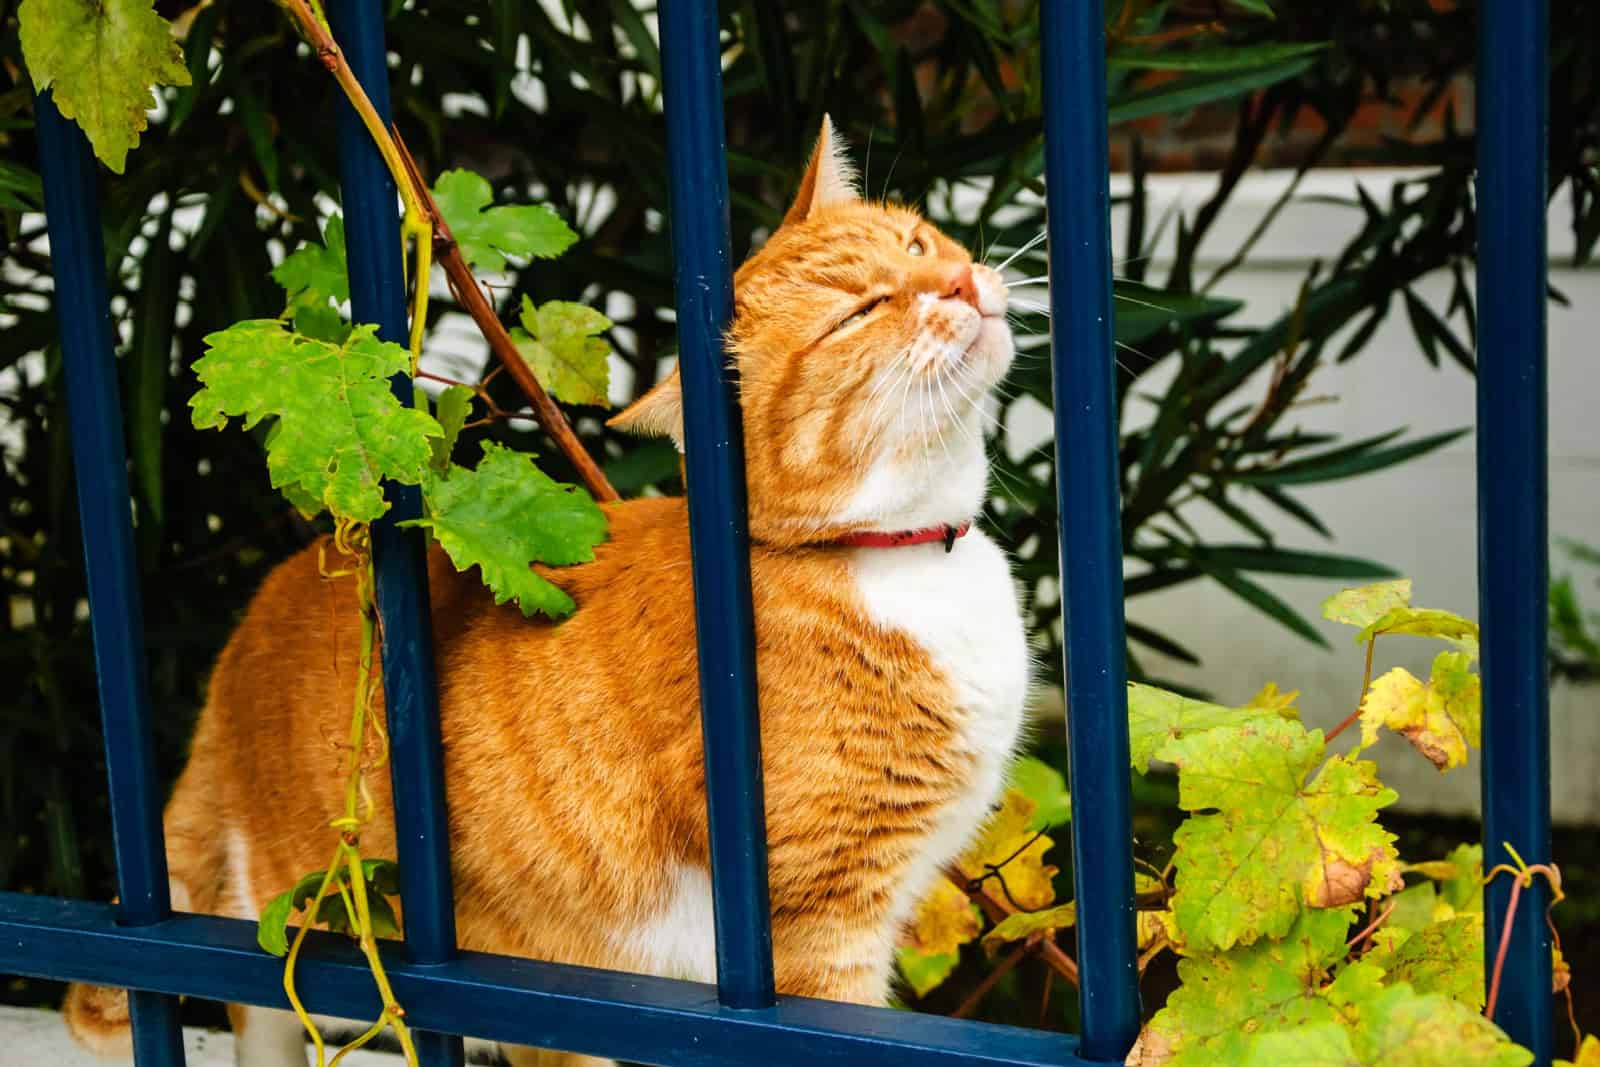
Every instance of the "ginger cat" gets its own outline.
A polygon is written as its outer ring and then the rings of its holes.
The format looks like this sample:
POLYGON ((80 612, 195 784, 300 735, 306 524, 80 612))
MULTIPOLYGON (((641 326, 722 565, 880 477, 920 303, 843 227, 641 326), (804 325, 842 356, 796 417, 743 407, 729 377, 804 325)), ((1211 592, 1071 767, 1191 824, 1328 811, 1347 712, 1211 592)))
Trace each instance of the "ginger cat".
MULTIPOLYGON (((940 868, 960 853, 996 799, 1021 726, 1030 665, 1014 586, 1003 553, 978 530, 955 536, 981 510, 988 476, 979 406, 1013 359, 1004 281, 908 208, 863 201, 828 121, 784 225, 739 269, 728 347, 739 368, 746 449, 776 979, 780 993, 875 1004, 886 998, 899 929, 940 868), (870 532, 924 534, 890 548, 841 543, 870 532)), ((716 980, 686 503, 659 497, 609 505, 610 535, 592 563, 545 572, 578 602, 576 614, 557 625, 494 604, 475 574, 458 574, 436 549, 430 571, 460 944, 463 948, 712 982, 716 980)), ((323 579, 314 544, 272 572, 216 664, 190 757, 164 815, 174 907, 254 920, 265 901, 326 860, 326 820, 340 809, 341 750, 355 676, 358 622, 350 579, 323 579)), ((231 1005, 241 1067, 303 1067, 306 1051, 299 1024, 285 1012, 231 1005)), ((63 1008, 81 1042, 108 1054, 128 1048, 125 995, 76 985, 63 1008)), ((682 400, 675 371, 613 422, 683 442, 682 400)), ((368 776, 379 812, 363 836, 367 856, 395 855, 388 775, 368 776)), ((552 1062, 547 1052, 506 1048, 513 1066, 552 1062)))

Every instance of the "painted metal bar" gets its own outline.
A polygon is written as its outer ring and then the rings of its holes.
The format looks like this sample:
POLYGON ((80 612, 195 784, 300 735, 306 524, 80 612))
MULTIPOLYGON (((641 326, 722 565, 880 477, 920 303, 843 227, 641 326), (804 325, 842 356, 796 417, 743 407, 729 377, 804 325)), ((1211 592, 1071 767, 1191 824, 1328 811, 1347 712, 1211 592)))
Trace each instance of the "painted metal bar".
MULTIPOLYGON (((1546 256, 1548 13, 1546 0, 1486 0, 1480 7, 1477 108, 1478 471, 1480 620, 1482 625, 1484 864, 1509 863, 1508 843, 1530 864, 1550 860, 1550 783, 1547 644, 1548 530, 1546 328, 1546 256)), ((1551 941, 1544 915, 1550 894, 1538 880, 1532 893, 1524 893, 1514 920, 1494 1021, 1547 1065, 1552 1055, 1551 941)), ((1502 932, 1512 880, 1500 876, 1486 889, 1486 950, 1491 966, 1502 932)))
MULTIPOLYGON (((418 966, 387 942, 381 948, 395 991, 416 1024, 440 1031, 468 1030, 494 1041, 565 1049, 632 1062, 680 1067, 767 1067, 914 1063, 921 1067, 984 1067, 1081 1064, 1072 1035, 785 996, 766 1009, 744 1010, 722 1006, 710 985, 470 952, 437 966, 418 966)), ((185 913, 153 927, 120 928, 107 905, 0 892, 0 973, 36 974, 285 1008, 280 961, 259 951, 253 923, 185 913)), ((314 1013, 354 1019, 371 1019, 379 1005, 363 960, 347 938, 318 932, 310 934, 299 964, 299 990, 314 1013)))
MULTIPOLYGON (((398 529, 396 523, 422 514, 419 488, 386 484, 390 510, 373 528, 376 593, 382 621, 382 667, 401 880, 405 939, 409 958, 420 964, 439 964, 454 956, 456 937, 428 582, 426 539, 421 529, 398 529)), ((406 290, 395 185, 359 116, 340 94, 337 112, 340 171, 354 321, 377 323, 379 338, 405 345, 408 339, 406 290)), ((388 122, 390 108, 382 0, 337 0, 326 7, 337 41, 378 114, 388 122)), ((461 1038, 437 1033, 418 1033, 419 1052, 425 1067, 458 1067, 464 1062, 461 1038)), ((412 403, 412 379, 398 374, 393 389, 403 403, 412 403)))
POLYGON ((1139 1014, 1132 876, 1130 772, 1127 711, 1113 339, 1103 8, 1101 0, 1045 0, 1041 9, 1054 409, 1071 790, 1077 818, 1073 826, 1083 1053, 1086 1059, 1121 1062, 1139 1031, 1139 1014))
MULTIPOLYGON (((69 416, 109 784, 119 898, 115 920, 130 927, 159 923, 171 915, 157 770, 152 739, 140 588, 134 549, 124 430, 107 290, 95 161, 79 128, 61 116, 48 92, 37 97, 35 107, 54 281, 54 300, 67 384, 69 416)), ((177 1067, 184 1063, 175 998, 143 992, 130 998, 135 1056, 138 1067, 177 1067)))
POLYGON ((760 1009, 774 1001, 768 881, 742 434, 736 387, 723 348, 723 332, 732 312, 732 272, 717 3, 712 0, 663 0, 659 9, 667 131, 680 371, 685 409, 686 456, 719 988, 725 1006, 760 1009))

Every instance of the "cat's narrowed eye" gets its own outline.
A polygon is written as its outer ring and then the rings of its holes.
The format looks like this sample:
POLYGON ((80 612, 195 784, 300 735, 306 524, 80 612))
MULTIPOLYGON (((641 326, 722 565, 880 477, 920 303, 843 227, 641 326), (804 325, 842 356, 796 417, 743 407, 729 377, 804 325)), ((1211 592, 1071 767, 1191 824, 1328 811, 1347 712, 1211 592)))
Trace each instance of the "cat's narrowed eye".
POLYGON ((908 255, 921 257, 926 254, 926 247, 921 239, 917 238, 912 241, 907 249, 908 255))
POLYGON ((884 302, 885 298, 880 297, 861 307, 836 325, 833 330, 837 331, 849 327, 862 321, 874 310, 884 302))

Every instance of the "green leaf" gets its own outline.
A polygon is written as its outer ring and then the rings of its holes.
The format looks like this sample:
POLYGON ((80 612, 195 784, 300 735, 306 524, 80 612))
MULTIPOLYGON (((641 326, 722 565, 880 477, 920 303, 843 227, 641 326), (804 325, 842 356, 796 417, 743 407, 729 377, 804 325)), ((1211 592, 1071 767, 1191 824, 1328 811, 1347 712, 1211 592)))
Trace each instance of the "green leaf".
POLYGON ((1189 110, 1202 104, 1229 99, 1278 83, 1303 73, 1315 64, 1315 58, 1303 57, 1240 72, 1204 72, 1114 98, 1110 104, 1108 120, 1113 125, 1148 116, 1189 110))
POLYGON ((1384 989, 1366 1002, 1353 1005, 1358 1020, 1351 1037, 1362 1064, 1403 1064, 1407 1067, 1524 1067, 1533 1061, 1533 1053, 1510 1043, 1498 1027, 1464 1004, 1440 993, 1422 994, 1403 982, 1384 989))
POLYGON ((493 197, 492 188, 484 178, 470 171, 457 169, 443 172, 433 188, 434 197, 458 247, 470 265, 492 273, 504 270, 507 256, 548 259, 559 256, 576 241, 577 236, 553 210, 543 205, 507 206, 490 207, 493 197))
POLYGON ((23 0, 18 10, 20 39, 29 72, 37 92, 49 90, 61 114, 76 121, 86 134, 96 154, 114 173, 123 173, 127 153, 138 144, 140 134, 148 125, 147 113, 154 105, 151 86, 161 84, 184 86, 192 81, 170 24, 154 12, 152 0, 23 0))
POLYGON ((954 969, 959 960, 959 953, 925 954, 913 948, 900 947, 896 951, 896 961, 901 974, 919 997, 925 996, 943 982, 954 969))
POLYGON ((555 300, 536 307, 526 294, 522 299, 521 320, 525 332, 513 331, 513 340, 541 383, 554 396, 565 403, 608 406, 610 346, 598 335, 611 328, 612 322, 602 314, 584 304, 555 300))
POLYGON ((367 903, 372 932, 375 937, 399 937, 401 933, 398 917, 388 899, 381 895, 369 895, 367 903))
POLYGON ((1075 903, 1069 902, 1038 911, 1014 913, 1008 916, 982 937, 981 945, 991 954, 1007 943, 1022 940, 1035 933, 1050 932, 1075 925, 1075 903))
POLYGON ((409 355, 401 346, 376 340, 374 325, 359 325, 341 346, 289 333, 277 320, 248 320, 206 337, 207 352, 193 366, 204 387, 190 400, 194 425, 201 429, 226 426, 229 416, 242 416, 246 430, 268 417, 279 420, 268 440, 268 464, 272 484, 300 501, 314 500, 340 518, 369 523, 388 510, 380 482, 387 477, 408 485, 421 483, 431 454, 429 440, 441 436, 441 427, 427 414, 403 406, 390 391, 389 377, 409 370, 409 355))
POLYGON ((1236 571, 1225 567, 1207 567, 1203 561, 1196 558, 1197 562, 1205 573, 1225 588, 1312 643, 1324 648, 1329 647, 1325 638, 1296 611, 1280 598, 1268 590, 1244 577, 1236 571))
POLYGON ((1274 12, 1267 0, 1228 0, 1231 4, 1246 11, 1272 18, 1276 17, 1274 12))
POLYGON ((1485 1000, 1484 967, 1484 923, 1482 914, 1469 914, 1422 926, 1403 939, 1388 943, 1381 942, 1362 959, 1384 969, 1388 981, 1409 983, 1418 993, 1441 993, 1476 1011, 1481 1010, 1485 1000))
POLYGON ((426 517, 401 524, 429 529, 460 571, 477 565, 485 585, 493 591, 497 605, 514 599, 527 617, 538 611, 555 618, 569 614, 575 606, 568 595, 531 569, 534 563, 561 565, 592 561, 593 547, 605 538, 606 517, 588 494, 575 485, 558 483, 536 467, 531 456, 486 441, 476 470, 452 467, 447 475, 431 475, 424 484, 426 517))
POLYGON ((1143 48, 1122 50, 1107 56, 1106 64, 1109 69, 1151 69, 1205 71, 1232 71, 1269 65, 1319 52, 1329 47, 1325 42, 1267 44, 1238 46, 1217 46, 1186 51, 1169 48, 1143 48))
POLYGON ((1196 545, 1189 553, 1195 561, 1205 567, 1219 567, 1265 573, 1351 579, 1390 575, 1396 572, 1385 565, 1364 559, 1274 547, 1261 547, 1249 545, 1196 545))
POLYGON ((18 163, 8 160, 0 160, 0 205, 16 211, 37 211, 43 208, 43 194, 42 179, 37 173, 18 163))
MULTIPOLYGON (((1254 1032, 1335 1021, 1335 1009, 1321 994, 1321 986, 1332 966, 1344 955, 1350 909, 1302 912, 1282 940, 1266 940, 1219 955, 1180 958, 1177 966, 1181 984, 1147 1026, 1135 1051, 1165 1048, 1175 1054, 1165 1067, 1213 1067, 1244 1062, 1254 1032)), ((1128 1063, 1144 1062, 1131 1054, 1128 1063)))
POLYGON ((1443 610, 1400 606, 1391 609, 1364 627, 1357 635, 1356 642, 1361 645, 1379 635, 1396 634, 1439 638, 1452 642, 1476 659, 1479 640, 1479 628, 1474 622, 1454 613, 1443 610))
POLYGON ((475 394, 472 388, 464 385, 453 385, 448 387, 438 396, 435 415, 443 431, 443 437, 432 442, 432 465, 435 471, 443 473, 449 469, 453 449, 470 412, 470 405, 475 394))
POLYGON ((1362 1061, 1357 1058, 1348 1033, 1336 1023, 1318 1023, 1291 1030, 1259 1035, 1251 1045, 1248 1058, 1242 1061, 1242 1067, 1284 1067, 1291 1064, 1295 1067, 1364 1067, 1362 1061))
POLYGON ((374 892, 385 896, 398 895, 401 890, 399 865, 395 861, 384 859, 363 859, 362 864, 363 878, 374 892))
POLYGON ((1325 619, 1364 628, 1394 609, 1409 606, 1412 594, 1412 583, 1410 579, 1401 578, 1393 581, 1382 582, 1356 588, 1346 589, 1328 598, 1322 605, 1322 614, 1325 619))
POLYGON ((1303 908, 1337 908, 1398 888, 1398 864, 1390 835, 1376 823, 1376 813, 1398 796, 1378 782, 1374 764, 1335 755, 1312 777, 1325 752, 1321 732, 1307 732, 1299 723, 1265 715, 1232 729, 1214 729, 1172 741, 1161 754, 1179 767, 1180 808, 1194 813, 1174 834, 1177 875, 1172 909, 1188 950, 1224 949, 1285 933, 1303 908))
POLYGON ((329 300, 342 304, 350 297, 344 231, 341 217, 336 215, 329 218, 323 232, 322 244, 306 241, 272 270, 271 276, 285 291, 289 305, 326 305, 329 300))
POLYGON ((284 892, 272 898, 262 910, 258 923, 257 934, 257 942, 262 949, 275 956, 284 957, 288 952, 287 923, 292 910, 290 892, 284 892))
POLYGON ((1023 757, 1012 767, 1008 786, 1017 790, 1035 804, 1035 810, 1027 828, 1031 831, 1042 830, 1068 822, 1071 817, 1071 800, 1063 773, 1036 757, 1023 757))
POLYGON ((1238 728, 1261 718, 1264 712, 1258 708, 1232 708, 1196 700, 1149 685, 1130 683, 1128 689, 1130 748, 1133 769, 1142 774, 1147 772, 1152 759, 1170 759, 1164 752, 1172 742, 1213 730, 1238 728))
MULTIPOLYGON (((1388 467, 1433 451, 1458 439, 1470 431, 1462 429, 1432 435, 1388 448, 1372 448, 1365 442, 1261 470, 1239 472, 1236 477, 1245 484, 1274 486, 1318 483, 1352 477, 1388 467)), ((1387 439, 1393 435, 1384 435, 1378 440, 1387 439)))
POLYGON ((604 468, 607 478, 620 493, 629 494, 658 483, 678 476, 682 455, 670 440, 658 439, 638 444, 619 456, 606 461, 604 468))

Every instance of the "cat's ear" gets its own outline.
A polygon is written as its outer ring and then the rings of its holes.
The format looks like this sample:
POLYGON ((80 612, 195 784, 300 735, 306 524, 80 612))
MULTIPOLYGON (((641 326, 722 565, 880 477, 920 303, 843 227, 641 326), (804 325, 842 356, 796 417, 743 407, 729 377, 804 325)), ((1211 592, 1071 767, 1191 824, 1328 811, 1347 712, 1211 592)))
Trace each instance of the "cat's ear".
POLYGON ((684 420, 679 373, 675 368, 643 396, 621 412, 609 419, 607 425, 638 436, 665 436, 671 438, 680 453, 684 448, 684 420))
POLYGON ((785 217, 784 224, 799 222, 820 207, 859 199, 855 170, 848 157, 844 142, 837 136, 830 118, 824 114, 820 134, 796 198, 785 217))

